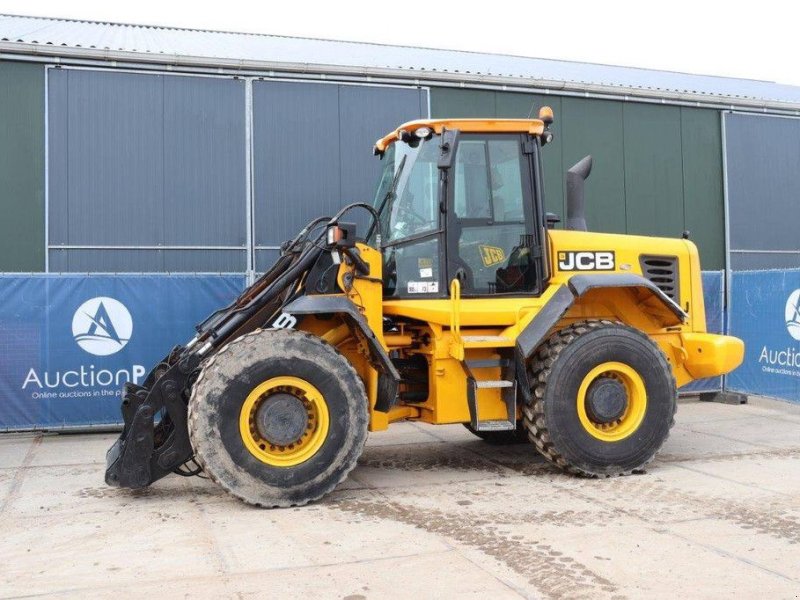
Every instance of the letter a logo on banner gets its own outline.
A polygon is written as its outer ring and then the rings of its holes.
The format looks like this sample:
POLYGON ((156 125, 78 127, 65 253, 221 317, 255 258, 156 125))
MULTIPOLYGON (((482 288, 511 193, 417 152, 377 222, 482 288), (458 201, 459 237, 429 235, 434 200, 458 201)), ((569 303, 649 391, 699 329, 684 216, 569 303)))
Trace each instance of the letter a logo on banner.
POLYGON ((800 288, 791 293, 786 302, 785 313, 786 326, 789 333, 794 339, 800 341, 800 288))
POLYGON ((97 297, 84 302, 75 312, 72 323, 72 333, 77 344, 88 353, 100 356, 108 356, 121 350, 129 342, 133 327, 132 318, 128 310, 121 302, 109 297, 97 297))

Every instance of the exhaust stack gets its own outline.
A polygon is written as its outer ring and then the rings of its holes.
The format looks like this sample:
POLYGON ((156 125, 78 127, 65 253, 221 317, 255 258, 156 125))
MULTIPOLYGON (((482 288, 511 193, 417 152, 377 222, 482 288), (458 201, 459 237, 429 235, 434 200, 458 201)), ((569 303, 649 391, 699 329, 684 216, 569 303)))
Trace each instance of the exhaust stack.
POLYGON ((567 211, 566 230, 587 231, 585 215, 584 188, 586 178, 590 175, 592 167, 592 156, 586 156, 568 170, 566 177, 567 211))

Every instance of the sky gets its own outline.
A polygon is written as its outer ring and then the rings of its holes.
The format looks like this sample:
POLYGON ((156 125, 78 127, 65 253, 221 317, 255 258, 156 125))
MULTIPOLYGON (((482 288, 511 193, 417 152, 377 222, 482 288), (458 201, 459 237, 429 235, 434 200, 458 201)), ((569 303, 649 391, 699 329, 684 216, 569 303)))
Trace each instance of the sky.
POLYGON ((474 0, 337 1, 299 0, 281 2, 232 0, 221 2, 179 2, 164 0, 69 0, 0 0, 1 13, 309 37, 475 51, 609 64, 772 81, 800 85, 800 66, 796 61, 800 2, 765 0, 755 3, 673 0, 669 2, 573 0, 565 2, 490 0, 479 3, 474 0))

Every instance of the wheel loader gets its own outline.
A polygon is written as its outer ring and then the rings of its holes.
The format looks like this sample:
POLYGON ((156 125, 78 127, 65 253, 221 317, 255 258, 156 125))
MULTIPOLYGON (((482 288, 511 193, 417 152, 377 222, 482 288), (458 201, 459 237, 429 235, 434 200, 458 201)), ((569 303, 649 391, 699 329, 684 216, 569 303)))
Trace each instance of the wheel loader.
POLYGON ((536 119, 443 119, 410 121, 376 142, 374 152, 384 164, 373 203, 357 202, 311 222, 282 246, 278 261, 235 300, 197 325, 194 339, 176 347, 139 384, 126 383, 122 399, 123 433, 107 453, 107 484, 140 489, 171 473, 204 474, 245 503, 266 507, 300 506, 330 493, 356 465, 368 435, 401 420, 462 425, 490 443, 526 442, 562 471, 591 478, 641 472, 666 440, 676 412, 677 388, 693 380, 728 373, 742 362, 744 347, 738 338, 707 333, 698 252, 692 241, 588 232, 584 214, 584 182, 593 164, 588 156, 566 172, 567 210, 565 229, 556 229, 559 216, 545 212, 542 165, 544 147, 552 140, 553 111, 544 106, 536 119))

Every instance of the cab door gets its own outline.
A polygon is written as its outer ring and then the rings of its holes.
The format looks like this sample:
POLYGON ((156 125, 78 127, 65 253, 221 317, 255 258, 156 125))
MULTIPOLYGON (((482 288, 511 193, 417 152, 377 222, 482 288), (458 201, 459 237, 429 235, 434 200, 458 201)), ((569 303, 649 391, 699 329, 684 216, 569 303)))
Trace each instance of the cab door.
POLYGON ((447 271, 449 280, 459 279, 463 296, 481 296, 499 294, 534 294, 540 291, 542 276, 540 231, 536 224, 539 220, 535 206, 532 155, 523 150, 531 145, 526 136, 515 134, 461 134, 454 163, 449 174, 447 222, 447 271))

